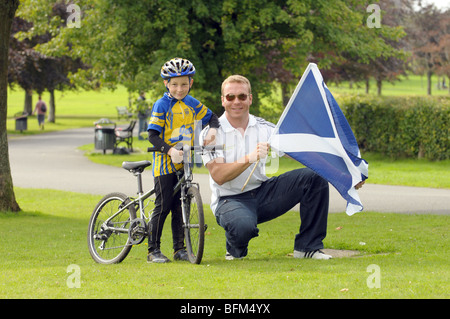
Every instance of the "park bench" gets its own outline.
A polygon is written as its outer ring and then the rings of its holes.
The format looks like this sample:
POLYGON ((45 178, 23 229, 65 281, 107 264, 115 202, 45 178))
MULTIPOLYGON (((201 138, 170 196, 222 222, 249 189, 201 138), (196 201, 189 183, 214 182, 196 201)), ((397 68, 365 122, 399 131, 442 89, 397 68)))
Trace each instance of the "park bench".
POLYGON ((116 140, 114 148, 117 149, 117 146, 122 142, 126 143, 128 149, 132 152, 133 150, 132 144, 133 142, 133 130, 135 126, 137 121, 136 120, 132 120, 127 128, 115 128, 114 132, 116 136, 116 140))
POLYGON ((131 118, 133 115, 133 113, 129 112, 126 106, 117 106, 116 109, 117 109, 117 113, 118 119, 121 119, 122 117, 126 119, 131 118))

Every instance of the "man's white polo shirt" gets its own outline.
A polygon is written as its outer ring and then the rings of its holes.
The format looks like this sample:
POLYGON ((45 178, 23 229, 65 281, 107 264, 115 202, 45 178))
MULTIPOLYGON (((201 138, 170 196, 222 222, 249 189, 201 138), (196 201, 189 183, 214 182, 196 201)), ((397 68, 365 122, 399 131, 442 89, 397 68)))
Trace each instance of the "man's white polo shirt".
MULTIPOLYGON (((216 145, 224 145, 224 149, 218 151, 205 153, 202 157, 204 165, 214 159, 223 157, 226 163, 236 162, 254 150, 259 142, 267 142, 271 135, 275 125, 260 118, 254 116, 249 114, 249 123, 243 135, 240 130, 233 128, 224 113, 219 119, 221 125, 217 132, 216 141, 216 145)), ((242 173, 234 179, 221 185, 217 184, 210 175, 210 186, 212 191, 211 204, 211 208, 214 214, 220 197, 233 195, 242 194, 241 189, 253 169, 255 164, 253 164, 242 173)), ((265 175, 265 161, 261 160, 250 179, 244 191, 249 191, 260 186, 262 182, 269 178, 265 175)), ((203 141, 207 131, 207 128, 201 132, 200 145, 203 145, 203 141)))

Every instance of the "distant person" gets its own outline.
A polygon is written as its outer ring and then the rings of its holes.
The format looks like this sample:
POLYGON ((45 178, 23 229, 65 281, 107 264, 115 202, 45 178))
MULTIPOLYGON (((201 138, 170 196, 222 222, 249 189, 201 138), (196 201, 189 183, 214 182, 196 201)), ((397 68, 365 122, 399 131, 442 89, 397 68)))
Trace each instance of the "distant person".
POLYGON ((38 124, 41 130, 44 130, 45 119, 46 111, 47 113, 47 108, 46 104, 42 99, 40 94, 38 98, 39 99, 32 114, 33 116, 37 111, 37 116, 38 124))
POLYGON ((207 137, 210 141, 219 125, 218 117, 198 100, 189 95, 193 82, 193 77, 196 71, 194 65, 188 60, 180 58, 174 58, 164 64, 161 69, 161 76, 168 91, 153 105, 148 128, 150 144, 162 151, 153 153, 153 170, 155 190, 155 206, 149 224, 148 256, 147 261, 153 263, 164 263, 170 261, 160 250, 160 243, 164 222, 169 213, 172 212, 172 231, 174 255, 175 260, 189 260, 184 243, 184 235, 180 196, 180 192, 173 196, 173 188, 177 182, 176 172, 183 169, 183 151, 176 150, 174 146, 181 142, 193 143, 194 126, 196 121, 201 121, 202 126, 210 125, 210 133, 207 137))
POLYGON ((140 140, 144 140, 144 139, 141 135, 142 132, 146 132, 147 128, 147 120, 150 115, 150 111, 149 109, 148 102, 146 102, 145 92, 141 91, 136 103, 137 107, 137 114, 139 122, 138 129, 138 139, 140 140))

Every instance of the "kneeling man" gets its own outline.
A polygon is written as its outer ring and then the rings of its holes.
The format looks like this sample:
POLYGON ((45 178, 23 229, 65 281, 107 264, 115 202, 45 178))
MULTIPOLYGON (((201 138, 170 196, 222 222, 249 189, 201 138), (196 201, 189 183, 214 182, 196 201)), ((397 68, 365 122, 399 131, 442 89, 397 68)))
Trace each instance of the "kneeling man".
MULTIPOLYGON (((323 240, 326 236, 329 199, 329 189, 328 182, 308 168, 297 169, 269 179, 265 174, 265 164, 263 160, 267 155, 270 147, 268 142, 275 125, 250 114, 249 110, 252 103, 251 85, 248 79, 239 75, 234 75, 227 78, 222 84, 222 102, 225 112, 220 118, 220 124, 214 144, 224 145, 224 150, 209 152, 203 155, 203 161, 210 174, 210 183, 212 191, 211 207, 218 223, 226 232, 226 259, 241 258, 247 256, 249 240, 259 235, 258 224, 269 221, 282 215, 292 209, 296 204, 300 203, 300 212, 301 224, 294 243, 294 257, 299 258, 330 259, 330 256, 322 252, 323 240), (245 188, 241 190, 255 165, 258 165, 245 188)), ((204 129, 201 137, 205 136, 208 128, 204 129)))

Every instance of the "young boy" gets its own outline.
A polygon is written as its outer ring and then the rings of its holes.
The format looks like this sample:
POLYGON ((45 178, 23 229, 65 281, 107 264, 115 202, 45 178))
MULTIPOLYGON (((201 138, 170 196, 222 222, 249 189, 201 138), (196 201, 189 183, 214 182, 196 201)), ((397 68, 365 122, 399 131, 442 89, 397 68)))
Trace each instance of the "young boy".
POLYGON ((173 188, 177 181, 176 172, 182 168, 183 151, 176 150, 173 146, 182 141, 187 141, 192 145, 195 121, 201 120, 203 126, 209 125, 211 129, 206 139, 211 139, 219 125, 218 117, 210 110, 200 102, 188 94, 193 84, 192 78, 195 73, 195 67, 190 61, 180 58, 174 58, 164 64, 161 70, 161 76, 168 91, 153 106, 148 128, 150 143, 162 151, 153 153, 153 171, 156 197, 154 210, 149 223, 148 262, 164 263, 171 261, 160 251, 160 240, 165 220, 170 211, 172 212, 172 231, 174 255, 174 260, 189 260, 184 245, 184 236, 181 206, 179 193, 173 196, 173 188))

